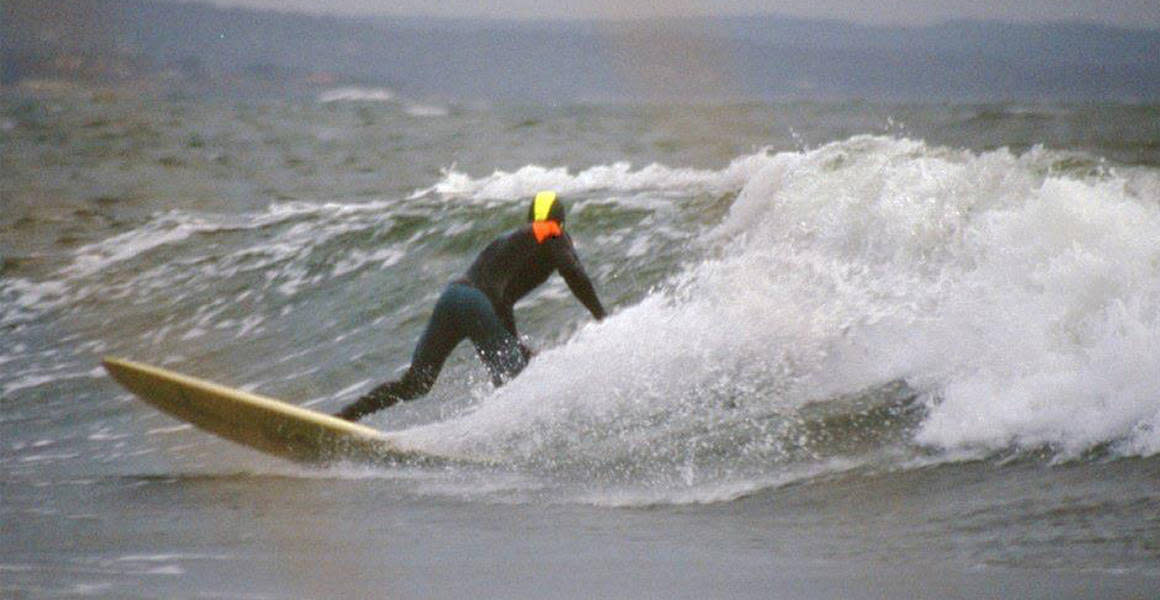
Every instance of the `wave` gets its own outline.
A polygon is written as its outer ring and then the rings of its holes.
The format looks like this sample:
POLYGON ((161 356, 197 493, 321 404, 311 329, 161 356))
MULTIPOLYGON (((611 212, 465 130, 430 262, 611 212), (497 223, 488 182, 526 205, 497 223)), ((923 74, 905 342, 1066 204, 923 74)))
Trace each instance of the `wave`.
POLYGON ((522 200, 544 189, 553 189, 563 196, 590 195, 597 193, 671 192, 686 196, 699 193, 723 194, 738 191, 770 158, 767 150, 755 154, 738 158, 723 170, 672 168, 656 163, 635 170, 628 161, 596 166, 572 174, 567 168, 528 165, 514 172, 497 171, 487 177, 475 178, 452 169, 445 171, 443 179, 431 187, 418 190, 412 194, 411 198, 420 198, 434 194, 447 198, 473 200, 478 202, 522 200))
MULTIPOLYGON (((1100 449, 1116 456, 1153 456, 1160 450, 1160 175, 1151 167, 1114 167, 1079 153, 1048 150, 974 152, 890 137, 860 136, 801 152, 757 151, 716 170, 616 163, 576 171, 535 165, 475 178, 450 168, 433 184, 406 197, 361 203, 279 203, 242 215, 161 212, 140 226, 74 250, 58 272, 42 280, 0 278, 0 324, 11 329, 64 312, 74 339, 138 312, 136 340, 156 350, 206 335, 222 335, 208 347, 241 342, 279 322, 278 335, 300 335, 318 351, 300 329, 341 340, 366 323, 363 313, 338 313, 328 322, 290 312, 316 301, 336 310, 383 293, 415 315, 423 312, 429 290, 359 290, 372 270, 438 279, 462 268, 477 245, 521 216, 525 198, 550 187, 601 219, 601 232, 579 239, 586 255, 600 257, 597 281, 656 269, 660 274, 635 286, 607 320, 570 329, 513 383, 477 398, 459 416, 399 431, 410 442, 493 456, 509 463, 619 490, 605 498, 706 500, 877 462, 905 466, 919 459, 1044 451, 1063 461, 1100 449), (725 208, 706 217, 704 195, 725 208)), ((33 356, 51 336, 40 332, 0 357, 1 364, 23 365, 12 353, 33 356)), ((548 302, 569 303, 564 289, 529 302, 532 313, 548 302)), ((5 383, 8 392, 39 384, 33 371, 5 383)), ((92 365, 66 365, 87 377, 92 365)))
POLYGON ((521 377, 458 418, 401 432, 421 444, 445 444, 551 470, 574 469, 581 479, 606 478, 677 486, 707 478, 724 486, 760 479, 778 467, 818 453, 819 447, 799 444, 804 407, 902 381, 924 409, 900 446, 954 457, 1046 449, 1063 461, 1103 447, 1122 457, 1160 453, 1160 192, 1153 172, 1145 169, 1059 170, 1075 155, 1038 148, 1019 155, 1005 150, 977 153, 927 145, 915 140, 861 136, 805 152, 762 153, 740 159, 722 171, 595 169, 574 174, 534 167, 473 180, 448 174, 438 191, 477 198, 520 195, 546 185, 570 191, 726 189, 737 180, 738 196, 722 222, 701 231, 696 242, 711 249, 635 305, 622 308, 603 323, 584 326, 565 344, 542 353, 521 377))
POLYGON ((350 102, 390 102, 395 100, 395 95, 392 91, 382 88, 343 87, 328 90, 319 94, 318 99, 319 103, 350 102))

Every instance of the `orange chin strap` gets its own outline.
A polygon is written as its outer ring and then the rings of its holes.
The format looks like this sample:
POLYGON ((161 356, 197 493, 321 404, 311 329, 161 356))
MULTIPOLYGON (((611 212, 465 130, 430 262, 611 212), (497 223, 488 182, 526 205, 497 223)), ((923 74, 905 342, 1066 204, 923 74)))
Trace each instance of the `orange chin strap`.
POLYGON ((537 242, 542 243, 547 239, 553 237, 558 237, 562 235, 562 229, 559 223, 553 220, 544 220, 542 221, 534 221, 532 224, 532 230, 537 242))

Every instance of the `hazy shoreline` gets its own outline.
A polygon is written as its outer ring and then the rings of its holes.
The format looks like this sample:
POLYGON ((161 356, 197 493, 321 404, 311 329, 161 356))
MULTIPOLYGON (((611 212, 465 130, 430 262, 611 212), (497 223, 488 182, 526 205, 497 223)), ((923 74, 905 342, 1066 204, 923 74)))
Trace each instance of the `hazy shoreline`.
POLYGON ((206 4, 113 0, 56 4, 48 13, 34 0, 6 1, 0 86, 28 80, 70 81, 153 89, 158 95, 302 97, 336 86, 384 87, 409 97, 462 102, 489 101, 539 103, 645 101, 839 101, 857 99, 890 102, 1104 101, 1146 103, 1160 99, 1160 32, 1069 22, 1036 24, 960 21, 913 27, 866 26, 839 21, 796 19, 768 16, 622 21, 511 21, 480 19, 404 19, 324 16, 221 8, 206 4))

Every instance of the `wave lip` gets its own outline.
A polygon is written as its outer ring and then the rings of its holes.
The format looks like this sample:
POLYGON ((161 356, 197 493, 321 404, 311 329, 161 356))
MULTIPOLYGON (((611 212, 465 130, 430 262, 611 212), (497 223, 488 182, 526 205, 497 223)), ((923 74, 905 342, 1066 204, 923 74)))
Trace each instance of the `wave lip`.
POLYGON ((432 194, 453 198, 464 198, 482 202, 494 200, 515 200, 527 198, 544 189, 552 189, 563 195, 587 195, 600 192, 623 193, 645 192, 652 193, 674 193, 686 196, 701 193, 724 194, 739 191, 749 178, 768 161, 769 155, 765 150, 751 155, 740 157, 722 170, 675 168, 655 163, 636 169, 629 162, 618 162, 606 165, 598 165, 573 173, 565 167, 546 167, 539 165, 527 165, 513 172, 497 171, 487 176, 476 178, 452 169, 445 171, 443 179, 434 185, 414 192, 411 198, 417 198, 432 194))

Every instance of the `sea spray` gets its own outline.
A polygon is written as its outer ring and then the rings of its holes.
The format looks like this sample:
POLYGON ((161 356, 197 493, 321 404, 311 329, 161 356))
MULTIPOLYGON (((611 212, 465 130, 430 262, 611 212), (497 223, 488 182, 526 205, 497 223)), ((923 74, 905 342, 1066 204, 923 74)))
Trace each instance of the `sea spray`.
POLYGON ((1086 174, 1066 170, 1071 155, 1040 149, 1021 154, 1000 150, 978 153, 930 146, 915 140, 862 136, 809 151, 759 154, 726 218, 690 241, 703 255, 635 305, 621 308, 607 322, 582 328, 569 342, 542 354, 521 377, 459 419, 404 433, 431 443, 458 444, 505 458, 548 465, 581 464, 585 473, 608 472, 611 466, 647 480, 676 480, 682 458, 705 450, 700 468, 716 472, 724 485, 804 454, 794 454, 795 411, 806 404, 902 381, 925 401, 928 413, 910 441, 919 447, 987 453, 1047 447, 1065 457, 1108 444, 1121 454, 1155 454, 1160 372, 1157 366, 1160 332, 1160 204, 1148 181, 1110 169, 1086 174), (704 445, 705 432, 731 431, 728 444, 704 445), (625 456, 649 463, 625 467, 625 456))

